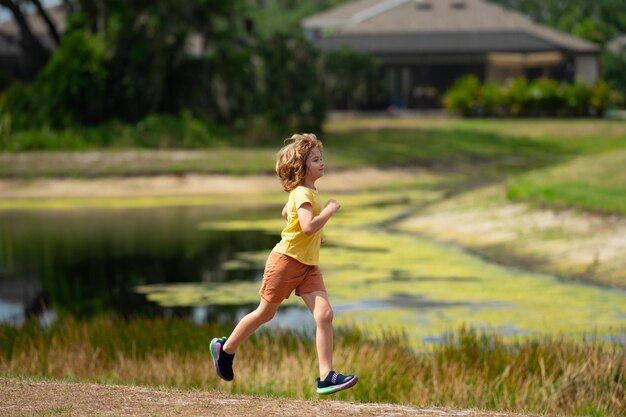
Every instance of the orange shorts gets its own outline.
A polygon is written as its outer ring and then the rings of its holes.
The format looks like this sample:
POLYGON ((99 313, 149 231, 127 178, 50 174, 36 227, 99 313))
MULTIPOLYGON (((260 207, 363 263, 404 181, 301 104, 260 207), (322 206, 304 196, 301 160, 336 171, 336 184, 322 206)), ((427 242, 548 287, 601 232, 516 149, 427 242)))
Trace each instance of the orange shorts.
POLYGON ((278 303, 288 298, 295 289, 296 295, 298 295, 320 291, 326 292, 322 274, 318 265, 306 265, 289 256, 272 251, 269 256, 265 266, 262 285, 259 293, 262 298, 271 303, 278 303))

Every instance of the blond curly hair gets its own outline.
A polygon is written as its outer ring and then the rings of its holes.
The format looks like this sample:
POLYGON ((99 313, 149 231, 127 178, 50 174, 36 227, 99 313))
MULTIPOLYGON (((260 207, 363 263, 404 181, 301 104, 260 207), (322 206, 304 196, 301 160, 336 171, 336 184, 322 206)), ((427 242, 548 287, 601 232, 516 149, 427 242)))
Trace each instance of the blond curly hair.
POLYGON ((292 141, 286 145, 277 153, 276 170, 284 190, 289 192, 303 183, 306 173, 306 162, 311 151, 316 148, 319 148, 320 152, 324 149, 322 143, 313 133, 307 133, 303 134, 293 134, 291 138, 285 139, 285 143, 292 141))

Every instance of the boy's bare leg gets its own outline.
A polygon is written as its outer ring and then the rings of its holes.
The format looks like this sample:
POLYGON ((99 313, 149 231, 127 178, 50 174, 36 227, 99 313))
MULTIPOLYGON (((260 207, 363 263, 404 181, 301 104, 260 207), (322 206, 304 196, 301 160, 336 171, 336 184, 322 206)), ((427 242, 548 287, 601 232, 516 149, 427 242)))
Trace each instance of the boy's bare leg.
POLYGON ((238 349, 239 345, 249 337, 263 324, 271 320, 274 316, 280 305, 280 303, 271 303, 262 298, 258 307, 253 311, 240 320, 222 348, 227 354, 233 354, 238 349))
POLYGON ((328 374, 332 369, 333 337, 333 328, 332 324, 333 318, 333 311, 326 292, 320 291, 300 295, 313 315, 316 323, 316 348, 318 356, 320 375, 321 380, 325 379, 328 374))

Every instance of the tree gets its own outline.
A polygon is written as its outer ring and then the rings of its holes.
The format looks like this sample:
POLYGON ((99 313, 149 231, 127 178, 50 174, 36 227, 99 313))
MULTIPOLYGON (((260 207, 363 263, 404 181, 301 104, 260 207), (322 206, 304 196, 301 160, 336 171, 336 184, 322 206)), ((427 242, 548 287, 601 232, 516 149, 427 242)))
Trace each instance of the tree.
POLYGON ((265 38, 256 31, 245 0, 64 0, 67 13, 67 28, 53 57, 31 85, 10 87, 2 102, 2 110, 10 114, 16 129, 46 125, 57 128, 73 124, 95 124, 113 120, 133 123, 152 113, 168 112, 175 114, 188 110, 193 114, 221 123, 246 127, 266 124, 281 130, 285 128, 319 130, 326 110, 319 56, 302 36, 275 34, 265 38))
POLYGON ((250 12, 251 19, 254 23, 257 33, 264 38, 269 38, 274 35, 279 35, 300 36, 303 30, 301 24, 302 19, 324 10, 349 2, 354 0, 310 0, 306 1, 290 0, 246 0, 246 4, 250 12))
POLYGON ((59 44, 61 36, 57 27, 50 17, 49 13, 43 6, 40 0, 0 0, 0 6, 10 12, 19 29, 19 35, 4 32, 0 32, 0 36, 6 41, 19 47, 26 59, 26 74, 31 76, 37 73, 48 61, 54 50, 59 44), (39 34, 35 33, 32 27, 34 20, 28 18, 34 9, 35 15, 42 20, 52 43, 52 47, 46 45, 43 41, 39 34))
POLYGON ((162 110, 167 105, 167 81, 191 58, 186 47, 194 36, 200 48, 198 54, 205 55, 213 48, 225 42, 236 42, 242 31, 241 26, 236 20, 242 3, 236 0, 226 2, 219 0, 96 0, 70 0, 75 14, 72 23, 72 30, 83 30, 103 40, 106 47, 106 57, 109 74, 107 102, 104 107, 109 116, 118 115, 124 120, 133 121, 148 113, 162 110))
POLYGON ((626 52, 618 52, 606 51, 603 55, 602 65, 607 80, 611 88, 618 92, 622 96, 617 98, 623 106, 623 101, 626 96, 626 52))
MULTIPOLYGON (((201 0, 64 0, 67 28, 62 37, 49 26, 56 43, 49 49, 35 36, 26 16, 27 6, 34 7, 40 15, 46 14, 39 0, 0 0, 0 4, 10 9, 25 34, 24 48, 37 57, 38 75, 27 88, 16 87, 6 93, 4 110, 9 111, 36 114, 41 117, 14 117, 27 123, 44 124, 58 127, 76 122, 91 124, 113 119, 134 122, 151 113, 169 109, 170 83, 190 60, 207 58, 211 50, 226 43, 240 43, 243 24, 239 23, 241 1, 201 0), (198 42, 194 57, 188 46, 193 38, 198 42), (50 60, 52 49, 56 49, 57 59, 50 60), (33 97, 19 97, 26 94, 33 97), (48 116, 54 120, 45 121, 48 116)), ((193 75, 199 79, 208 76, 206 72, 193 75)), ((192 84, 195 78, 183 81, 192 84)))
POLYGON ((626 9, 622 0, 599 0, 595 1, 589 0, 488 0, 490 1, 521 12, 538 22, 562 31, 603 45, 611 39, 621 33, 626 32, 626 9))

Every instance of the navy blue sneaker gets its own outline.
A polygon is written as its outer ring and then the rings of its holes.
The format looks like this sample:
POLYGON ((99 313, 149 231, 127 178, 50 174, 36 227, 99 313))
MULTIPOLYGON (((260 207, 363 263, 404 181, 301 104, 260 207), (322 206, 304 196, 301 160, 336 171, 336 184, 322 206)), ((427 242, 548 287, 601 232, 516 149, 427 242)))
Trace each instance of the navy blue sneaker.
POLYGON ((235 354, 229 354, 222 349, 227 339, 225 336, 221 338, 213 338, 210 345, 210 349, 216 371, 219 377, 226 381, 232 381, 234 377, 234 374, 232 366, 235 354))
POLYGON ((323 381, 318 378, 316 379, 317 385, 317 393, 321 395, 325 395, 334 393, 343 390, 350 388, 355 385, 358 381, 358 377, 354 375, 345 376, 336 372, 331 370, 327 376, 323 381))

